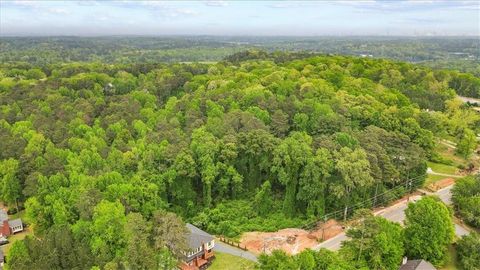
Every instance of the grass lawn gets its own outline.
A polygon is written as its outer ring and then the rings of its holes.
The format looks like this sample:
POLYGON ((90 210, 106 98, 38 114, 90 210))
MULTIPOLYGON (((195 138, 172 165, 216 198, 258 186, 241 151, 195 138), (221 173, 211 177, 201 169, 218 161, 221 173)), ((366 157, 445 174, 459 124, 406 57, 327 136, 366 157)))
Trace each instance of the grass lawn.
POLYGON ((427 177, 423 186, 426 187, 427 187, 431 184, 438 181, 442 180, 446 178, 448 178, 448 177, 437 175, 433 175, 429 174, 427 177))
MULTIPOLYGON (((454 163, 451 165, 447 165, 439 163, 431 162, 427 162, 428 167, 430 167, 434 172, 438 173, 449 174, 453 175, 458 174, 458 170, 457 165, 464 165, 468 163, 468 161, 461 157, 455 154, 455 150, 441 143, 437 143, 435 150, 438 154, 444 158, 452 161, 454 163)), ((426 187, 433 183, 446 178, 448 178, 444 176, 432 175, 428 175, 424 185, 426 187)))
POLYGON ((457 255, 455 247, 452 245, 450 245, 448 251, 448 256, 446 264, 442 267, 438 269, 440 270, 455 270, 459 269, 457 266, 457 255))
POLYGON ((455 149, 453 149, 441 143, 437 143, 437 144, 434 150, 438 153, 443 157, 452 161, 453 162, 453 166, 455 167, 459 165, 464 165, 468 163, 468 161, 463 158, 455 154, 455 149))
POLYGON ((9 250, 14 242, 23 239, 28 235, 34 234, 32 233, 32 229, 31 227, 27 227, 23 232, 12 235, 8 237, 8 239, 9 243, 1 247, 5 255, 7 255, 9 250))
POLYGON ((255 265, 255 263, 249 260, 248 260, 235 256, 229 254, 216 252, 215 255, 216 257, 212 264, 208 269, 211 270, 253 270, 255 265))
POLYGON ((431 162, 427 162, 428 167, 430 167, 434 172, 448 174, 456 174, 457 172, 457 168, 454 166, 437 163, 431 162))

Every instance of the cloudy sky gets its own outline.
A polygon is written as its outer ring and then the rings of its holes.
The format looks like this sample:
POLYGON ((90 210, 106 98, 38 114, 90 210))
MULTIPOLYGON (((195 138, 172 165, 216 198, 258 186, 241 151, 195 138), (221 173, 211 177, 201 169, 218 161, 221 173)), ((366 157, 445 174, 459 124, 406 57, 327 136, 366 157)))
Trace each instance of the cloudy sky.
POLYGON ((396 1, 378 0, 337 1, 116 1, 27 1, 0 0, 0 35, 163 35, 308 35, 476 35, 480 35, 480 2, 455 0, 451 1, 401 0, 396 1))

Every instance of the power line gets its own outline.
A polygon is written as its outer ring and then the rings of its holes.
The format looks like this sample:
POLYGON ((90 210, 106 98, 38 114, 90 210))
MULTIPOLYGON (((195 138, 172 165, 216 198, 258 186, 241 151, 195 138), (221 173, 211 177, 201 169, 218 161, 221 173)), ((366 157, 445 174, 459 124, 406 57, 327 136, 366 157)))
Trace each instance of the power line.
MULTIPOLYGON (((407 188, 405 189, 411 188, 413 184, 417 184, 421 182, 426 175, 427 174, 423 174, 413 178, 407 179, 403 182, 392 188, 387 190, 382 193, 378 194, 363 201, 355 203, 351 206, 347 206, 347 213, 359 209, 364 208, 369 205, 373 207, 377 205, 381 205, 383 203, 375 204, 368 204, 372 201, 375 201, 379 197, 381 197, 385 195, 402 189, 403 188, 407 188)), ((333 216, 336 218, 337 214, 340 214, 346 210, 344 209, 339 209, 328 213, 324 215, 315 221, 304 225, 303 227, 309 227, 312 225, 316 224, 320 221, 326 221, 329 217, 333 216)))

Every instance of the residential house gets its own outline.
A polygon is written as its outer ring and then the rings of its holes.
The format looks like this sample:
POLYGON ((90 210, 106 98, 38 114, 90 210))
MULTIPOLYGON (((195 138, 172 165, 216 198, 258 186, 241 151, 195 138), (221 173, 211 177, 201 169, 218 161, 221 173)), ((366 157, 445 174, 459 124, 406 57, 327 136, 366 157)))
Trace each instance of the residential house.
POLYGON ((407 260, 405 257, 399 270, 436 270, 436 268, 430 263, 424 260, 407 260))
POLYGON ((23 231, 24 229, 22 220, 20 219, 9 220, 7 212, 3 209, 0 209, 0 236, 8 236, 15 233, 23 231))
POLYGON ((18 218, 19 219, 10 220, 8 221, 8 225, 12 234, 14 234, 18 232, 22 232, 24 228, 23 229, 23 224, 22 220, 18 218))
POLYGON ((187 224, 187 226, 189 233, 187 237, 187 241, 189 248, 189 250, 185 252, 179 266, 180 270, 202 270, 207 268, 215 257, 213 249, 215 244, 213 236, 198 228, 191 224, 187 224))

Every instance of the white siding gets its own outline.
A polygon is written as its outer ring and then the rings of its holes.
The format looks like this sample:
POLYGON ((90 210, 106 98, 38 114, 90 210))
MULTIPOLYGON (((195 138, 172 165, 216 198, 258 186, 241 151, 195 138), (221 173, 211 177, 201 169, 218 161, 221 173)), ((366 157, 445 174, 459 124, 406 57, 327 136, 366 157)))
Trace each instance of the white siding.
POLYGON ((209 249, 209 250, 213 248, 214 246, 214 240, 213 240, 208 243, 207 244, 207 249, 209 249))

